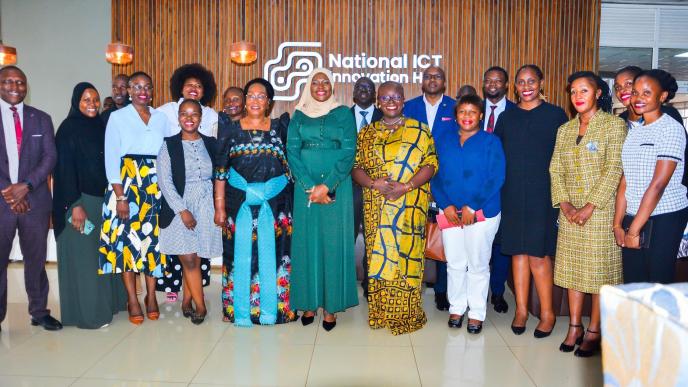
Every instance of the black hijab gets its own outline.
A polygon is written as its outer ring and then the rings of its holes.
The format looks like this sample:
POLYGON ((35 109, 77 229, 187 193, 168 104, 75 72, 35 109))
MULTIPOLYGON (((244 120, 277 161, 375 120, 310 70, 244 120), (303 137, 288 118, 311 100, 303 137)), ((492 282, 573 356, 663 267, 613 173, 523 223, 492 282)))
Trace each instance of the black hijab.
MULTIPOLYGON (((67 213, 71 206, 80 199, 82 193, 94 196, 103 197, 107 186, 104 164, 104 144, 105 126, 99 114, 92 118, 85 115, 79 110, 79 104, 84 92, 88 89, 98 90, 93 85, 87 82, 81 82, 75 86, 72 94, 70 110, 66 119, 61 123, 56 134, 57 162, 54 172, 53 201, 53 221, 55 238, 62 232, 66 224, 67 213)), ((92 221, 101 217, 101 213, 87 213, 88 218, 92 221)))

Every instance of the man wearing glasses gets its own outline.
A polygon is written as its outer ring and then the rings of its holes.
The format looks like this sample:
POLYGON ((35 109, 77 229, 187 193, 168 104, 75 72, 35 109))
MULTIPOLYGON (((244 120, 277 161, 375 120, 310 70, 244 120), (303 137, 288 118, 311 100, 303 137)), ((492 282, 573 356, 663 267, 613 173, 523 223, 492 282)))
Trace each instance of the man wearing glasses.
MULTIPOLYGON (((438 66, 430 66, 423 72, 422 89, 423 94, 406 102, 403 111, 404 116, 410 117, 428 125, 431 132, 438 130, 451 130, 456 125, 454 121, 453 112, 456 101, 450 97, 443 94, 446 88, 445 83, 446 82, 444 70, 438 66)), ((436 306, 438 310, 449 310, 449 303, 447 297, 447 267, 445 262, 436 262, 436 281, 434 286, 436 306)), ((431 209, 429 217, 433 216, 437 211, 435 203, 431 203, 431 209)))

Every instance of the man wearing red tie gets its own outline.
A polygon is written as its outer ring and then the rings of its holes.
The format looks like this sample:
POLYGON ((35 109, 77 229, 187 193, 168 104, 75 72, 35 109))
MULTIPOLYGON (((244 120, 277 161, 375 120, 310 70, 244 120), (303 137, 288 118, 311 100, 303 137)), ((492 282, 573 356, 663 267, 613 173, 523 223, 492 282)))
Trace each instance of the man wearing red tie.
POLYGON ((29 310, 32 325, 41 325, 47 330, 58 330, 62 328, 60 322, 52 317, 47 307, 47 301, 49 286, 45 267, 48 231, 51 208, 51 196, 47 183, 47 178, 56 164, 56 151, 54 141, 54 128, 49 115, 23 103, 27 90, 27 80, 23 71, 14 66, 6 66, 0 70, 0 192, 2 196, 0 200, 0 323, 5 319, 7 308, 7 269, 14 236, 18 230, 21 249, 24 261, 25 285, 29 301, 29 310))
MULTIPOLYGON (((506 96, 508 89, 508 73, 502 67, 494 66, 486 70, 483 77, 483 93, 485 105, 484 110, 484 120, 482 124, 483 129, 489 133, 493 133, 495 128, 500 114, 506 110, 516 107, 514 103, 508 100, 506 96)), ((500 235, 499 232, 494 241, 491 262, 490 289, 492 293, 491 302, 498 313, 506 313, 508 310, 508 305, 503 296, 505 289, 505 283, 508 274, 511 257, 501 254, 500 235)))

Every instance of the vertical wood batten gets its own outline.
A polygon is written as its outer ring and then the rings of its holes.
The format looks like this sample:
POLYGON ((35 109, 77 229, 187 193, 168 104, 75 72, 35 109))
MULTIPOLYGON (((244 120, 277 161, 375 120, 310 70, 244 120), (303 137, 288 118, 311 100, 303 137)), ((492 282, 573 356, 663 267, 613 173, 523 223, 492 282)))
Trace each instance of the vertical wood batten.
MULTIPOLYGON (((550 101, 564 107, 569 106, 565 89, 567 76, 573 71, 585 69, 596 70, 598 66, 600 0, 279 0, 245 0, 243 11, 241 0, 112 0, 112 38, 134 46, 134 62, 128 65, 112 65, 112 74, 146 71, 153 77, 155 89, 154 105, 160 105, 170 100, 169 79, 175 69, 182 64, 197 62, 212 70, 219 88, 213 107, 220 110, 222 93, 228 86, 241 86, 252 78, 263 75, 263 64, 277 55, 278 46, 284 41, 321 41, 320 51, 326 66, 329 52, 350 56, 365 52, 369 57, 421 53, 443 54, 442 65, 447 75, 447 94, 454 96, 461 85, 471 83, 480 93, 483 71, 492 64, 504 67, 510 74, 510 95, 513 99, 513 76, 517 68, 526 63, 536 63, 545 73, 545 87, 550 101), (250 65, 237 65, 229 61, 229 45, 244 38, 257 44, 258 61, 250 65), (245 35, 242 16, 242 10, 245 14, 245 35)), ((352 84, 337 84, 336 96, 341 103, 351 104, 352 84)), ((294 102, 277 102, 274 115, 293 110, 294 102)), ((420 84, 407 84, 404 91, 408 98, 420 94, 420 84)), ((417 69, 390 72, 412 75, 417 69)))

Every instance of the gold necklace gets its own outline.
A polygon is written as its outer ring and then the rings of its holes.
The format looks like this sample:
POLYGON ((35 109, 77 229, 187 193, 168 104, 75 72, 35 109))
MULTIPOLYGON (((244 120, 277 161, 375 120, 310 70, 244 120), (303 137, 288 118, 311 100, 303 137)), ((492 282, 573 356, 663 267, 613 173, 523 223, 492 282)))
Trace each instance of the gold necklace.
POLYGON ((391 123, 386 122, 384 119, 381 120, 382 124, 386 129, 383 130, 384 134, 388 135, 396 131, 400 126, 405 117, 402 115, 395 121, 391 123))

